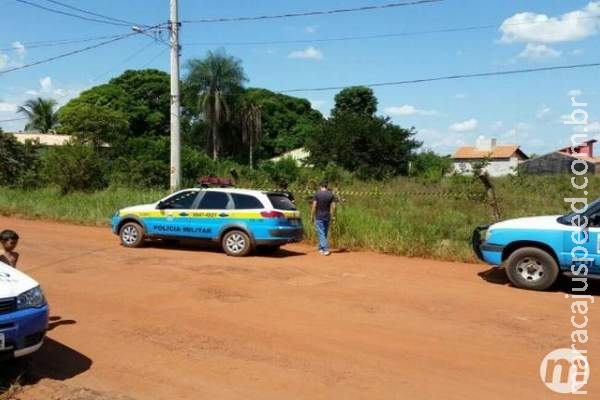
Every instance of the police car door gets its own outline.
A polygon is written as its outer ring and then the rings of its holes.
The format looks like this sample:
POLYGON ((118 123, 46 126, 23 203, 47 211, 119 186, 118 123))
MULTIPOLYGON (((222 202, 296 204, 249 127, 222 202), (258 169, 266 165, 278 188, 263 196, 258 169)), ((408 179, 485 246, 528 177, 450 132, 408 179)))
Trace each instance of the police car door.
POLYGON ((564 244, 564 251, 561 258, 568 271, 574 272, 583 278, 585 270, 579 265, 586 264, 589 274, 600 274, 600 210, 590 209, 589 211, 578 216, 577 222, 569 221, 564 222, 574 225, 565 231, 564 244), (573 260, 580 257, 581 261, 573 260), (581 226, 581 228, 577 228, 574 226, 581 226), (584 227, 587 220, 587 227, 584 227), (587 256, 587 260, 582 259, 587 256))
POLYGON ((197 204, 198 190, 190 190, 177 193, 171 197, 159 203, 158 207, 161 211, 160 217, 146 224, 150 234, 157 236, 170 237, 187 237, 194 236, 189 233, 194 224, 194 220, 191 215, 195 210, 195 205, 197 204))
POLYGON ((202 223, 202 227, 201 232, 199 232, 200 237, 207 238, 213 238, 217 237, 222 227, 227 223, 232 202, 230 196, 225 192, 213 190, 208 190, 203 192, 196 213, 202 223))

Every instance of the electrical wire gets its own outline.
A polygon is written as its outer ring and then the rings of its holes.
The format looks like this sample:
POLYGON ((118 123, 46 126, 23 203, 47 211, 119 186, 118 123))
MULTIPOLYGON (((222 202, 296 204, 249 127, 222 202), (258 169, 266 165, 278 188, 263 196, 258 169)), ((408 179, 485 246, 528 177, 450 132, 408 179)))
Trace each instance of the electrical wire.
MULTIPOLYGON (((116 34, 114 35, 108 35, 95 37, 91 37, 79 39, 61 39, 52 41, 28 42, 18 42, 28 49, 50 47, 55 47, 68 45, 73 44, 89 42, 99 40, 116 38, 121 36, 124 34, 116 34)), ((16 51, 18 50, 14 45, 10 47, 1 48, 0 51, 16 51)))
POLYGON ((281 14, 277 15, 249 16, 231 17, 225 17, 210 19, 196 19, 182 20, 181 23, 216 23, 229 22, 250 21, 276 19, 322 15, 328 15, 345 13, 371 11, 378 10, 396 8, 400 7, 441 2, 445 0, 412 0, 410 1, 399 2, 380 5, 375 5, 352 8, 303 12, 281 14))
POLYGON ((600 62, 593 63, 566 65, 512 70, 488 72, 479 73, 461 74, 411 80, 410 80, 362 84, 357 84, 341 86, 337 86, 310 88, 292 89, 279 91, 279 93, 306 92, 313 91, 321 91, 340 90, 350 86, 361 86, 372 87, 393 86, 420 83, 448 80, 496 76, 510 75, 549 71, 574 69, 583 68, 600 67, 600 62))
POLYGON ((89 46, 55 56, 45 59, 30 63, 17 66, 7 69, 0 71, 0 75, 1 75, 23 69, 53 61, 73 55, 85 52, 102 46, 122 40, 130 37, 139 34, 139 32, 133 32, 131 33, 122 35, 118 37, 89 46))
POLYGON ((54 0, 44 0, 47 2, 55 4, 63 7, 69 9, 90 15, 106 19, 107 20, 120 23, 131 25, 137 25, 148 26, 146 25, 140 24, 126 20, 116 18, 83 9, 73 6, 54 0))
POLYGON ((110 21, 87 17, 51 8, 35 3, 25 0, 14 0, 20 3, 25 4, 37 8, 54 13, 72 17, 88 21, 118 26, 127 26, 127 27, 131 26, 130 24, 120 23, 110 21))

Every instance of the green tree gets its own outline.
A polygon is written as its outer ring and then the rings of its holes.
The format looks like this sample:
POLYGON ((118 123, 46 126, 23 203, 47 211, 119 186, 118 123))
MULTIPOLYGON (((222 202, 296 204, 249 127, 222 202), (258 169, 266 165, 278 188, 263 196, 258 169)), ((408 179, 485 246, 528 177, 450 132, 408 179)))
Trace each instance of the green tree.
POLYGON ((25 155, 23 147, 12 134, 0 133, 0 158, 2 161, 0 164, 0 186, 9 186, 15 184, 18 180, 25 166, 25 155))
POLYGON ((275 93, 265 89, 253 88, 246 90, 244 96, 248 102, 255 104, 260 107, 262 120, 262 136, 256 152, 256 159, 269 159, 282 154, 290 150, 296 149, 304 146, 307 138, 315 134, 324 119, 320 112, 312 109, 308 100, 275 93))
POLYGON ((23 114, 27 117, 28 121, 25 127, 26 130, 37 130, 43 133, 49 132, 57 123, 56 113, 54 109, 57 103, 52 99, 44 99, 39 97, 36 99, 31 99, 26 101, 23 105, 18 107, 17 112, 23 114))
POLYGON ((433 179, 438 179, 452 171, 452 159, 448 156, 441 156, 432 151, 426 151, 417 154, 413 157, 412 162, 411 175, 422 176, 433 179))
POLYGON ((255 104, 248 102, 246 102, 243 106, 240 113, 240 123, 243 143, 248 144, 249 158, 249 165, 252 170, 253 167, 253 157, 256 144, 259 142, 262 132, 262 116, 260 108, 255 104))
POLYGON ((377 110, 378 101, 374 94, 372 89, 362 86, 355 86, 342 89, 335 97, 335 105, 332 111, 332 116, 334 117, 340 114, 349 113, 365 116, 374 116, 377 110))
POLYGON ((393 124, 387 118, 372 117, 350 113, 339 114, 325 122, 322 126, 321 130, 308 140, 307 147, 311 154, 310 162, 319 167, 325 167, 331 162, 351 172, 355 172, 361 179, 379 179, 399 175, 406 175, 408 171, 408 163, 414 152, 421 144, 413 139, 416 133, 414 129, 405 129, 393 124))
POLYGON ((184 90, 197 112, 201 114, 208 124, 210 132, 213 160, 217 160, 221 152, 221 129, 224 122, 229 119, 230 113, 229 105, 235 96, 239 94, 243 83, 246 79, 240 60, 228 55, 220 50, 215 52, 209 51, 205 59, 192 59, 188 61, 187 66, 188 73, 185 81, 184 90))
POLYGON ((124 112, 115 110, 107 106, 78 102, 63 108, 59 111, 59 118, 61 122, 61 131, 73 133, 79 139, 93 144, 96 149, 107 143, 113 146, 127 138, 127 134, 129 131, 129 123, 124 112))

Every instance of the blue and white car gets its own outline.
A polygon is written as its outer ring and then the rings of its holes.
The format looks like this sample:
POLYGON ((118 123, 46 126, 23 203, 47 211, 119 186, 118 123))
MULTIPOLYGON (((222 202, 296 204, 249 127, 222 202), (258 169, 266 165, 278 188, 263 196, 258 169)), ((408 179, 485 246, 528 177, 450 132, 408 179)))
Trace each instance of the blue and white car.
POLYGON ((483 261, 494 266, 504 266, 510 281, 517 287, 535 290, 546 290, 555 283, 560 273, 573 277, 585 277, 591 279, 600 279, 600 199, 589 205, 586 211, 581 213, 571 213, 566 215, 542 216, 507 220, 487 226, 478 227, 474 232, 472 240, 475 253, 483 261), (574 262, 574 257, 590 259, 583 262, 574 262))
POLYGON ((24 356, 35 352, 42 346, 48 326, 49 310, 44 294, 38 283, 27 275, 5 264, 0 261, 0 361, 24 356))
POLYGON ((274 251, 284 244, 301 241, 303 234, 303 227, 299 211, 285 193, 231 188, 191 188, 176 192, 155 203, 133 206, 118 210, 113 216, 111 223, 113 233, 119 236, 122 245, 126 247, 141 247, 147 239, 165 239, 169 240, 192 239, 208 241, 220 244, 224 251, 231 256, 246 256, 259 246, 266 251, 274 251))

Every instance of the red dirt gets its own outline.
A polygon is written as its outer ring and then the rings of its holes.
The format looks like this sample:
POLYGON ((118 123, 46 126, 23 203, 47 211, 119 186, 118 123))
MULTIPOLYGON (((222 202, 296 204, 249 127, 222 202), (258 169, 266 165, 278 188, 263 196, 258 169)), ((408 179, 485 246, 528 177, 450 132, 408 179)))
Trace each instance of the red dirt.
MULTIPOLYGON (((515 289, 507 284, 501 270, 482 277, 478 274, 489 269, 485 265, 450 263, 382 255, 365 252, 340 252, 325 258, 307 246, 293 245, 273 257, 232 258, 206 247, 148 247, 140 249, 124 249, 108 228, 84 227, 48 222, 0 218, 0 227, 19 231, 20 268, 36 278, 46 290, 53 318, 47 344, 32 360, 32 372, 43 379, 26 387, 19 399, 45 398, 49 388, 56 384, 118 394, 138 399, 548 399, 554 396, 539 380, 539 361, 552 349, 571 346, 571 302, 562 290, 540 293, 515 289)), ((600 334, 600 313, 590 313, 590 341, 587 345, 592 369, 600 363, 600 346, 594 332, 600 334)), ((595 398, 600 391, 600 380, 592 379, 586 390, 595 398)))

